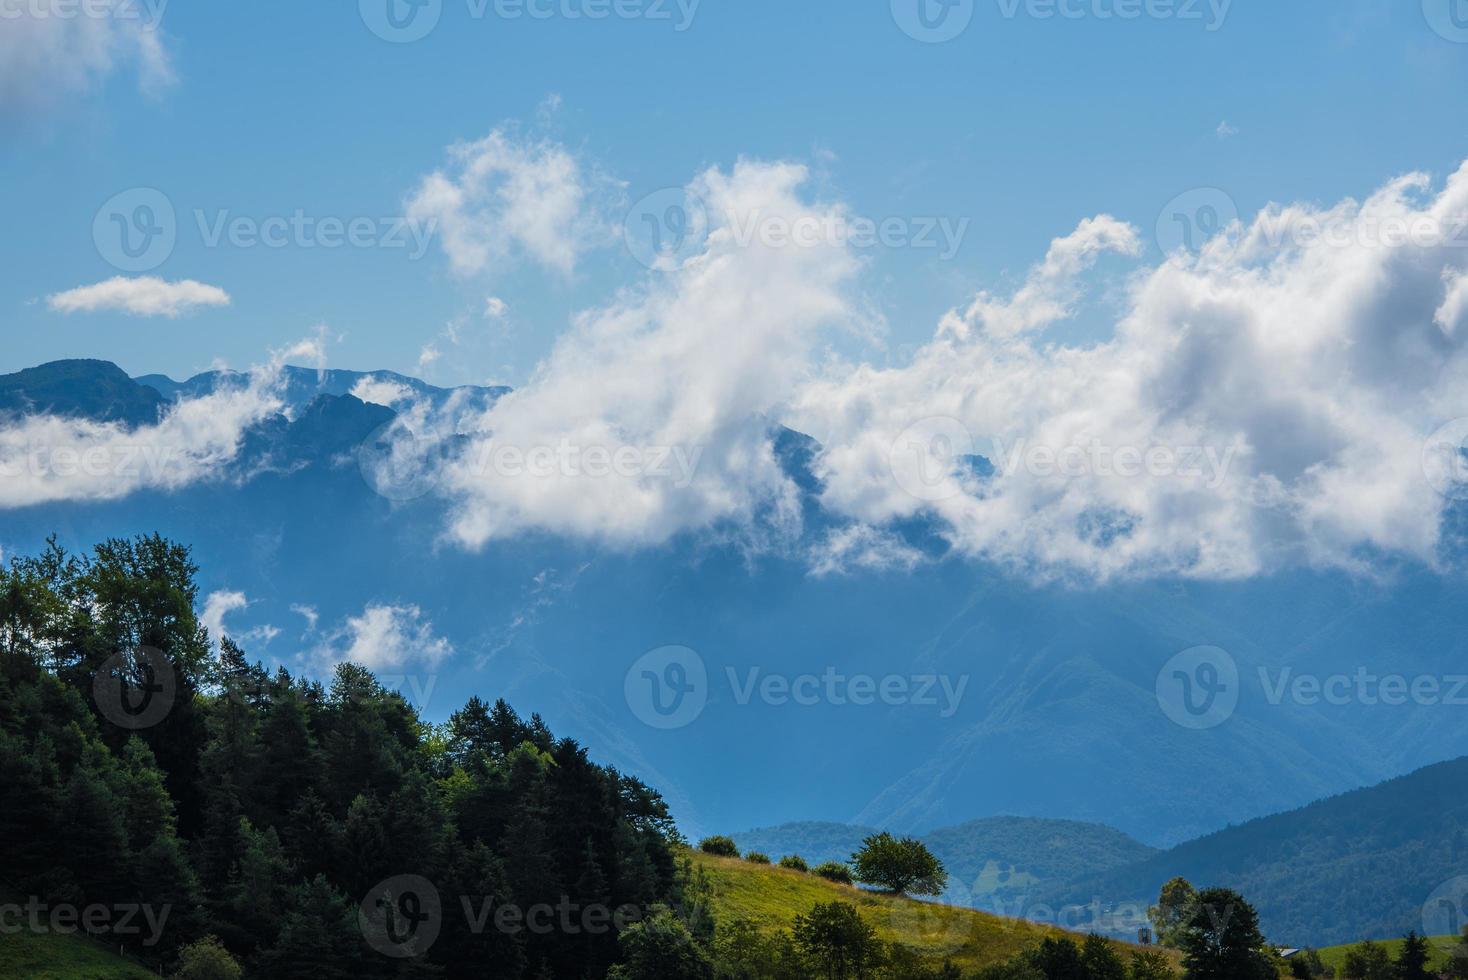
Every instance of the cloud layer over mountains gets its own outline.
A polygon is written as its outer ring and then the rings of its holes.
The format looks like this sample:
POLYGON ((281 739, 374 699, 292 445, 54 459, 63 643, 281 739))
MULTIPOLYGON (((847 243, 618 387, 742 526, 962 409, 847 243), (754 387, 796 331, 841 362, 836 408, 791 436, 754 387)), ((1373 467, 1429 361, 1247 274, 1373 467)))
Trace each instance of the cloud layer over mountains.
MULTIPOLYGON (((774 454, 771 428, 782 423, 816 438, 820 502, 840 525, 809 559, 823 574, 855 566, 909 567, 919 557, 892 532, 897 523, 925 517, 957 552, 1036 575, 1244 577, 1285 564, 1361 567, 1383 552, 1434 562, 1446 509, 1462 489, 1461 432, 1428 438, 1468 412, 1468 165, 1439 185, 1416 173, 1333 207, 1276 206, 1222 229, 1195 254, 1179 251, 1149 266, 1136 229, 1103 213, 1056 240, 1011 296, 984 294, 947 315, 907 363, 885 368, 834 358, 829 342, 844 331, 872 331, 848 206, 814 198, 806 169, 793 163, 744 161, 697 175, 685 192, 709 214, 703 246, 644 275, 573 321, 527 383, 477 416, 450 422, 467 447, 446 457, 435 484, 449 500, 446 538, 469 549, 533 530, 630 547, 653 546, 685 533, 713 532, 756 548, 801 540, 799 491, 774 454), (1134 263, 1112 333, 1096 342, 1060 342, 1048 330, 1076 314, 1104 254, 1134 263)), ((500 133, 451 151, 452 167, 423 181, 411 204, 438 219, 452 270, 473 277, 508 253, 567 274, 585 251, 606 246, 605 217, 576 209, 604 199, 604 179, 563 147, 500 133)), ((109 481, 47 471, 4 482, 0 505, 113 495, 189 482, 227 463, 244 430, 280 408, 265 369, 244 389, 177 404, 155 428, 140 430, 34 417, 0 431, 6 461, 37 444, 79 451, 131 442, 170 447, 170 464, 109 481)), ((396 404, 416 424, 444 422, 396 404)))

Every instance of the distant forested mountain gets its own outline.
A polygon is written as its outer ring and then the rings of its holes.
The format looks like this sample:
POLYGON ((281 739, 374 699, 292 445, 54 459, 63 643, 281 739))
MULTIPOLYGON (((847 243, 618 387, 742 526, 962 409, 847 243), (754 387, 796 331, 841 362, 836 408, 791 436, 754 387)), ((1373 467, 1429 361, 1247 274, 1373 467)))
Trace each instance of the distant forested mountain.
POLYGON ((1163 883, 1178 875, 1198 886, 1226 886, 1245 894, 1258 908, 1265 933, 1276 943, 1293 946, 1341 944, 1364 938, 1398 938, 1410 931, 1453 934, 1462 926, 1468 890, 1468 855, 1468 757, 1428 767, 1375 786, 1323 800, 1297 810, 1256 820, 1188 842, 1135 863, 1098 874, 1080 876, 1045 897, 1084 905, 1098 899, 1104 903, 1154 902, 1163 883), (1424 915, 1438 915, 1435 896, 1452 912, 1437 928, 1424 915))

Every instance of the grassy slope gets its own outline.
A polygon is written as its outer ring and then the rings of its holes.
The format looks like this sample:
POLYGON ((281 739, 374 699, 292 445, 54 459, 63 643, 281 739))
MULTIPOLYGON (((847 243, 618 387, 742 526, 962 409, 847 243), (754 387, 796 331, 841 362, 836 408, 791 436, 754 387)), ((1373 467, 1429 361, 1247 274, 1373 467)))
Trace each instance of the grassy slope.
MULTIPOLYGON (((790 928, 796 915, 807 912, 814 904, 841 900, 855 905, 884 941, 897 941, 915 950, 934 967, 946 958, 967 971, 1002 962, 1047 935, 1069 934, 1052 927, 989 915, 969 909, 878 895, 853 887, 839 885, 811 875, 772 866, 754 865, 739 859, 720 858, 689 851, 696 865, 704 869, 712 884, 716 917, 720 923, 744 919, 767 933, 790 928)), ((1126 960, 1125 944, 1116 944, 1126 960)))
MULTIPOLYGON (((1449 956, 1449 952, 1456 944, 1455 937, 1439 937, 1429 941, 1435 955, 1428 965, 1433 969, 1445 969, 1449 956)), ((1356 944, 1348 944, 1319 949, 1319 953, 1324 964, 1328 967, 1339 969, 1343 967, 1347 955, 1356 944)), ((1390 940, 1379 943, 1387 948, 1394 960, 1399 954, 1402 940, 1390 940)))
POLYGON ((22 980, 147 980, 155 975, 138 965, 122 958, 105 946, 83 935, 21 932, 14 934, 0 934, 0 977, 22 980))

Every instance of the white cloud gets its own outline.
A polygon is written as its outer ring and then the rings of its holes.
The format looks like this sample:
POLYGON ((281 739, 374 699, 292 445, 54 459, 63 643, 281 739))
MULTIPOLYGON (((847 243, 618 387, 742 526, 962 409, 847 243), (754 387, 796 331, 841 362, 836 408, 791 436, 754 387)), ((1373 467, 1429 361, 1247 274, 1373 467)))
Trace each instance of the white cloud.
POLYGON ((449 147, 449 166, 425 177, 406 203, 409 219, 433 226, 454 272, 463 275, 480 274, 520 254, 566 275, 573 271, 580 255, 611 240, 611 228, 601 212, 610 184, 592 173, 565 148, 553 142, 524 139, 500 129, 482 139, 449 147))
POLYGON ((435 667, 455 652, 452 643, 434 632, 432 624, 417 605, 368 604, 360 616, 348 616, 343 625, 330 633, 310 655, 319 667, 342 663, 353 663, 375 671, 402 668, 413 664, 435 667))
POLYGON ((313 606, 302 604, 293 604, 289 607, 291 611, 303 617, 306 621, 306 633, 309 634, 316 630, 319 620, 319 611, 313 606))
POLYGON ((484 311, 485 318, 492 319, 497 319, 504 316, 508 308, 506 303, 500 298, 496 296, 489 296, 486 300, 484 311))
POLYGON ((1198 257, 1176 256, 1135 276, 1113 336, 1094 345, 1063 345, 1043 336, 1046 318, 1066 315, 1067 280, 1081 272, 1085 262, 1056 262, 1099 240, 1095 221, 1060 242, 1010 304, 983 297, 966 312, 951 314, 908 365, 886 370, 843 364, 803 390, 793 420, 827 447, 820 462, 828 507, 874 525, 922 513, 933 517, 959 551, 1047 574, 1074 572, 1096 577, 1165 573, 1210 577, 1244 576, 1293 561, 1354 568, 1382 551, 1433 561, 1445 502, 1424 477, 1420 456, 1426 435, 1449 419, 1468 415, 1468 358, 1463 337, 1441 328, 1456 316, 1459 284, 1468 256, 1447 237, 1468 213, 1467 165, 1434 197, 1421 174, 1394 181, 1362 202, 1348 201, 1322 212, 1304 205, 1271 209, 1211 240, 1198 257), (910 493, 894 478, 909 448, 898 438, 923 419, 951 419, 1000 470, 985 479, 951 454, 967 451, 950 437, 915 462, 947 466, 910 493), (1195 459, 1124 476, 1115 451, 1150 450, 1190 451, 1204 451, 1195 459), (1445 236, 1395 240, 1392 228, 1439 228, 1445 236), (1329 234, 1290 232, 1319 225, 1329 234))
POLYGON ((808 370, 808 360, 823 328, 855 319, 845 288, 858 270, 857 260, 840 244, 777 247, 757 241, 740 245, 734 230, 753 214, 832 221, 840 208, 804 203, 799 194, 807 171, 795 165, 740 162, 730 174, 710 169, 691 188, 715 216, 706 252, 674 272, 649 275, 642 289, 625 291, 609 306, 581 314, 525 386, 499 400, 474 428, 491 433, 446 471, 444 485, 455 500, 451 535, 469 547, 532 528, 629 544, 661 542, 679 533, 730 521, 747 524, 757 512, 769 513, 778 522, 796 519, 795 492, 776 464, 767 434, 772 419, 808 370), (594 475, 555 468, 540 475, 503 476, 492 463, 499 450, 527 453, 563 446, 581 453, 591 450, 637 454, 644 465, 639 471, 594 475), (656 473, 659 452, 667 473, 656 473))
POLYGON ((82 5, 61 0, 30 0, 0 7, 0 112, 46 108, 67 96, 85 94, 125 67, 135 68, 142 90, 153 94, 172 82, 174 77, 159 24, 167 0, 98 0, 82 5))
POLYGON ((122 424, 45 415, 27 416, 0 426, 0 509, 60 501, 116 500, 144 489, 173 491, 203 480, 225 478, 238 454, 243 436, 251 426, 282 411, 284 404, 278 392, 283 364, 321 355, 320 336, 273 354, 270 361, 209 395, 173 402, 155 424, 129 428, 122 424))
POLYGON ((877 571, 899 570, 908 572, 922 562, 923 555, 894 534, 862 524, 853 524, 843 528, 833 529, 813 551, 809 558, 811 574, 819 577, 836 574, 845 574, 856 570, 877 571))
POLYGON ((200 616, 201 622, 208 630, 211 639, 216 646, 226 634, 224 619, 226 615, 246 608, 248 604, 244 593, 239 591, 220 590, 210 593, 206 598, 204 609, 200 616))
POLYGON ((1233 137, 1239 134, 1239 129, 1225 120, 1220 123, 1216 130, 1216 134, 1220 140, 1225 140, 1233 137))
POLYGON ((200 615, 200 620, 208 630, 210 638, 216 648, 223 637, 227 635, 232 639, 244 643, 257 640, 267 645, 280 634, 280 630, 269 624, 258 625, 243 631, 229 630, 224 623, 225 617, 248 607, 249 603, 243 592, 227 590, 211 592, 206 598, 204 609, 200 615))
POLYGON ((1450 271, 1445 274, 1446 292, 1443 302, 1434 315, 1434 322, 1450 337, 1454 336, 1468 319, 1468 272, 1458 272, 1450 271))
POLYGON ((414 396, 413 390, 400 382, 374 376, 363 376, 353 387, 350 394, 364 402, 387 407, 391 407, 401 402, 412 400, 414 396))
POLYGON ((50 309, 60 313, 118 311, 140 316, 162 316, 174 318, 205 307, 230 305, 230 297, 223 289, 191 280, 169 282, 156 277, 141 277, 131 278, 119 276, 94 285, 76 288, 48 296, 47 301, 50 309))

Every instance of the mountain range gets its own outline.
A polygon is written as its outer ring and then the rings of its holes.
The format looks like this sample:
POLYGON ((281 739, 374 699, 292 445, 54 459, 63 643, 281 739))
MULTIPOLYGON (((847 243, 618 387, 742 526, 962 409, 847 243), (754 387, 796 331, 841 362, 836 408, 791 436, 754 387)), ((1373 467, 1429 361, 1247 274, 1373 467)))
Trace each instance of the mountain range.
MULTIPOLYGON (((1001 815, 1104 823, 1149 846, 1165 847, 1464 754, 1468 714, 1441 704, 1330 703, 1271 695, 1278 677, 1397 673, 1441 678, 1462 671, 1468 626, 1460 573, 1399 563, 1367 577, 1297 568, 1238 582, 1162 580, 1097 583, 1043 580, 950 555, 937 529, 916 519, 894 530, 925 558, 912 570, 814 571, 808 551, 840 525, 820 507, 819 446, 803 435, 772 426, 776 456, 801 494, 801 531, 757 549, 715 533, 684 536, 662 546, 626 550, 546 534, 525 534, 466 551, 443 534, 453 502, 434 493, 383 495, 364 474, 363 454, 386 425, 426 409, 472 423, 507 392, 496 388, 440 389, 398 374, 284 368, 273 390, 281 409, 245 428, 237 450, 198 478, 133 491, 11 505, 0 518, 0 549, 35 553, 49 536, 76 550, 108 537, 155 531, 193 546, 217 602, 215 624, 257 657, 311 674, 370 639, 395 641, 400 659, 371 665, 399 682, 429 720, 440 720, 472 693, 537 706, 555 728, 602 747, 610 762, 644 777, 666 795, 689 835, 787 821, 834 821, 923 833, 975 818, 1001 815), (1174 723, 1158 705, 1158 672, 1180 651, 1203 645, 1225 649, 1239 669, 1240 703, 1225 723, 1204 731, 1174 723), (628 703, 628 674, 646 652, 673 645, 695 651, 708 676, 707 705, 682 729, 648 725, 628 703), (863 704, 823 697, 814 705, 750 694, 749 679, 823 677, 830 674, 945 680, 954 703, 863 704)), ((147 431, 161 417, 245 377, 217 371, 180 382, 154 375, 133 378, 107 362, 68 360, 0 377, 0 433, 47 414, 147 431)))

